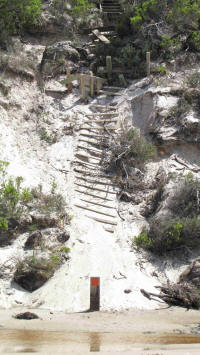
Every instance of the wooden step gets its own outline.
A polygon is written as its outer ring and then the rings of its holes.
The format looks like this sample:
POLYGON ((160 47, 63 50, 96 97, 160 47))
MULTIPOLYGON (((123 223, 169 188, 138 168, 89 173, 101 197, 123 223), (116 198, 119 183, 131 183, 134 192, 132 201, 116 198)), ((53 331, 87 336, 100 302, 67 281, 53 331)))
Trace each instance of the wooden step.
POLYGON ((103 150, 93 148, 87 147, 81 146, 83 145, 78 145, 77 148, 89 151, 90 152, 92 152, 99 155, 102 155, 103 151, 103 150))
POLYGON ((99 124, 103 123, 107 123, 116 122, 118 121, 118 119, 114 119, 110 118, 111 119, 103 119, 91 120, 87 120, 83 121, 83 124, 90 123, 90 124, 93 123, 99 124))
POLYGON ((107 138, 110 136, 106 135, 96 134, 82 133, 82 132, 78 135, 85 137, 92 138, 96 139, 95 138, 99 140, 99 139, 103 138, 107 138))
POLYGON ((76 176, 77 179, 83 180, 89 183, 96 184, 104 185, 108 186, 112 186, 117 187, 117 185, 115 184, 113 184, 109 182, 100 181, 96 180, 91 180, 84 177, 76 176))
MULTIPOLYGON (((84 129, 89 131, 96 130, 104 131, 106 129, 103 127, 90 127, 92 128, 88 127, 80 127, 79 130, 84 130, 84 129)), ((116 127, 106 127, 107 130, 116 130, 116 127)))
POLYGON ((91 159, 97 160, 99 163, 101 160, 101 158, 96 157, 88 155, 84 152, 81 152, 79 151, 74 154, 78 157, 82 157, 88 159, 88 160, 91 159))
POLYGON ((115 112, 110 112, 108 113, 99 113, 85 114, 85 115, 89 117, 104 116, 116 116, 119 114, 115 112))
POLYGON ((119 108, 115 106, 98 105, 90 105, 89 107, 97 108, 98 110, 98 108, 103 109, 111 109, 116 110, 119 108))
POLYGON ((96 210, 80 204, 76 203, 73 205, 75 206, 82 209, 92 212, 106 216, 115 218, 117 216, 109 213, 106 213, 96 210))
POLYGON ((99 172, 99 164, 98 163, 94 164, 96 163, 91 163, 80 161, 74 161, 75 164, 77 164, 90 167, 93 169, 95 169, 96 168, 99 172))
POLYGON ((94 204, 94 205, 103 207, 109 209, 116 209, 116 207, 110 206, 103 204, 98 203, 94 201, 87 200, 80 198, 80 200, 87 203, 94 204))
POLYGON ((79 184, 81 183, 74 182, 74 184, 81 187, 85 187, 85 188, 98 191, 105 192, 107 194, 112 194, 116 195, 116 192, 103 189, 97 188, 93 186, 89 186, 84 184, 79 184))
MULTIPOLYGON (((92 172, 91 169, 85 170, 83 170, 79 168, 74 168, 74 171, 79 173, 92 176, 92 172)), ((95 175, 99 177, 104 177, 108 179, 112 179, 114 177, 112 176, 101 173, 97 174, 99 175, 95 175)))
POLYGON ((98 194, 98 195, 93 194, 86 191, 82 191, 78 189, 75 189, 76 192, 86 195, 99 199, 104 201, 108 201, 112 202, 110 201, 115 201, 114 199, 110 199, 106 197, 103 197, 98 194))
POLYGON ((124 90, 124 88, 123 87, 109 86, 104 86, 103 88, 107 90, 124 90))
POLYGON ((99 90, 99 94, 104 94, 108 96, 122 96, 122 94, 116 92, 112 92, 101 90, 99 90))
POLYGON ((87 217, 96 221, 102 223, 113 225, 117 225, 117 222, 111 221, 112 220, 103 219, 92 216, 87 215, 86 217, 87 217))

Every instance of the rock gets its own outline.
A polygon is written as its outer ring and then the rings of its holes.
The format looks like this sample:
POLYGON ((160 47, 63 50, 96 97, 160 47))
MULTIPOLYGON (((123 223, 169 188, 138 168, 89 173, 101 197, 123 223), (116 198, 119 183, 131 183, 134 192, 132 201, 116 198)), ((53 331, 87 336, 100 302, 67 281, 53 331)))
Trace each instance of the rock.
POLYGON ((195 130, 199 128, 200 120, 196 117, 194 112, 190 112, 183 118, 181 123, 184 128, 186 128, 190 130, 195 130))
POLYGON ((36 231, 30 235, 29 236, 25 244, 24 248, 27 249, 34 249, 36 247, 41 246, 42 237, 42 233, 40 231, 36 231))
POLYGON ((124 293, 128 294, 132 292, 132 290, 130 289, 126 289, 125 288, 124 293))
POLYGON ((57 240, 61 243, 64 243, 69 240, 70 236, 71 235, 67 232, 65 231, 61 233, 57 236, 57 240))
POLYGON ((51 46, 47 47, 46 48, 43 54, 43 57, 41 63, 41 71, 46 74, 56 75, 57 74, 66 73, 67 68, 73 69, 77 69, 79 67, 75 64, 78 63, 80 59, 80 55, 78 51, 74 48, 71 46, 71 42, 67 41, 63 42, 59 42, 51 46))
POLYGON ((32 218, 32 223, 36 225, 41 228, 45 228, 52 227, 59 225, 60 221, 60 216, 59 216, 55 214, 40 214, 36 212, 31 212, 30 214, 32 218))
POLYGON ((22 319, 26 320, 39 319, 38 315, 34 314, 36 313, 27 312, 23 312, 25 313, 20 313, 14 316, 12 316, 16 319, 22 319))

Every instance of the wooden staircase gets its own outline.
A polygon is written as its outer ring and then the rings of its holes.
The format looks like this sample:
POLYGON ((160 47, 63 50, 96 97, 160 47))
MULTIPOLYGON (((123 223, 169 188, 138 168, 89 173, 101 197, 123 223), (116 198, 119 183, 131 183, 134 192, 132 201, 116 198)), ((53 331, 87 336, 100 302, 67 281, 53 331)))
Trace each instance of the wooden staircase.
MULTIPOLYGON (((101 101, 89 106, 92 113, 89 113, 83 123, 80 127, 79 132, 76 156, 74 163, 74 174, 75 178, 74 183, 74 188, 76 193, 76 197, 74 203, 75 208, 82 210, 85 216, 99 223, 101 223, 106 231, 113 233, 118 219, 116 194, 119 192, 119 188, 113 179, 112 175, 105 174, 101 168, 101 161, 103 154, 103 149, 101 146, 100 141, 107 138, 111 132, 113 135, 118 125, 118 112, 116 106, 109 105, 103 105, 101 101)), ((98 99, 105 97, 109 100, 106 90, 98 99)), ((115 94, 116 89, 111 91, 115 94)))
POLYGON ((100 3, 100 8, 103 13, 107 15, 109 21, 113 22, 113 23, 117 21, 118 18, 123 11, 120 4, 117 0, 101 0, 100 3))

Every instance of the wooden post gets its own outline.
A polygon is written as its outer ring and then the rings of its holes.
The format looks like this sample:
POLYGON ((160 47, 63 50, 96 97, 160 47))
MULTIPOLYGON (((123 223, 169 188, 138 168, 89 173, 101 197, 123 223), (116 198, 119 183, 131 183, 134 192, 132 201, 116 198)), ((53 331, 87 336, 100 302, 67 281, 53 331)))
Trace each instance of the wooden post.
POLYGON ((100 278, 98 277, 91 277, 90 280, 90 310, 97 311, 99 311, 100 307, 100 278))
POLYGON ((90 72, 90 92, 92 98, 94 95, 94 79, 93 72, 90 72))
POLYGON ((112 76, 112 58, 111 56, 107 56, 106 59, 106 69, 109 82, 110 80, 111 82, 112 76))
POLYGON ((80 74, 80 86, 82 98, 82 99, 85 103, 86 97, 85 82, 85 76, 84 74, 80 74))
POLYGON ((125 78, 123 74, 119 74, 119 78, 120 84, 122 87, 126 87, 127 85, 125 78))
POLYGON ((73 86, 71 80, 71 73, 70 69, 67 69, 67 73, 68 85, 68 93, 71 93, 72 91, 73 86))
POLYGON ((97 78, 96 81, 96 87, 97 85, 96 90, 96 91, 98 95, 101 88, 101 78, 97 78))
POLYGON ((146 64, 147 76, 151 75, 150 74, 150 52, 146 52, 146 64))

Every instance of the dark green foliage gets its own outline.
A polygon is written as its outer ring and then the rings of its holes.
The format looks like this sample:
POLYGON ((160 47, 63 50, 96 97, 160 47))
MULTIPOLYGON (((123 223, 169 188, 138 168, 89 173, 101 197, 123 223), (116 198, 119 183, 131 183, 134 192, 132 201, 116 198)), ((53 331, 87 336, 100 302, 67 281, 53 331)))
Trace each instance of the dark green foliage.
MULTIPOLYGON (((186 49, 195 52, 200 52, 200 0, 170 0, 154 0, 128 1, 120 0, 124 11, 119 20, 117 26, 117 33, 123 38, 126 36, 130 36, 132 45, 134 49, 133 59, 136 52, 139 58, 139 63, 145 62, 144 51, 151 51, 151 59, 156 60, 157 58, 171 60, 178 54, 186 49)), ((127 64, 129 60, 127 56, 127 64)))
POLYGON ((7 33, 15 34, 19 33, 30 26, 36 24, 41 11, 41 0, 0 0, 0 29, 9 32, 7 33))

